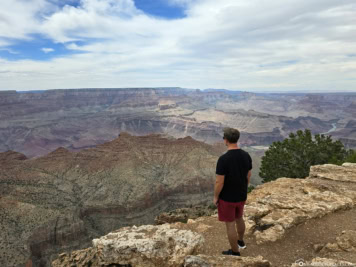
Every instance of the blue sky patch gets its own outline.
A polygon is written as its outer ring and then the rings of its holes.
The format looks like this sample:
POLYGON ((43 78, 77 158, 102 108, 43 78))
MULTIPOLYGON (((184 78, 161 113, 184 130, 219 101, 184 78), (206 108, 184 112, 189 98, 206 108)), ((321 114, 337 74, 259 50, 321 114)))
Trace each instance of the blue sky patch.
POLYGON ((275 63, 261 64, 259 66, 260 68, 273 67, 271 68, 276 67, 280 67, 289 65, 293 65, 298 63, 298 60, 286 60, 288 61, 274 62, 275 63))
POLYGON ((75 7, 79 7, 81 5, 81 1, 79 0, 63 0, 57 1, 59 0, 50 0, 49 2, 53 3, 54 4, 60 8, 62 8, 67 5, 69 5, 75 7))
POLYGON ((18 60, 22 60, 26 59, 33 60, 45 61, 50 60, 56 57, 78 53, 77 51, 69 50, 63 44, 59 43, 55 43, 50 40, 39 35, 32 35, 30 40, 14 41, 12 45, 5 47, 0 47, 0 58, 5 58, 5 59, 14 61, 18 60))
POLYGON ((184 8, 181 7, 176 5, 169 4, 167 0, 134 0, 136 8, 137 8, 150 15, 164 18, 169 19, 177 19, 186 17, 185 13, 184 12, 184 8))

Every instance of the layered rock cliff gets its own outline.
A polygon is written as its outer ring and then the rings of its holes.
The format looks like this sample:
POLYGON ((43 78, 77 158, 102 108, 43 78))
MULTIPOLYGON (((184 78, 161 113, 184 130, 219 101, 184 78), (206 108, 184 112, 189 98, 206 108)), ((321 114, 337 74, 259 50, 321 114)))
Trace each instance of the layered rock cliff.
POLYGON ((138 137, 123 133, 116 139, 93 148, 77 152, 71 152, 63 148, 59 148, 46 156, 35 159, 27 159, 24 155, 13 152, 0 153, 0 230, 1 234, 0 245, 0 266, 14 266, 28 262, 36 266, 48 266, 52 255, 65 251, 87 247, 91 239, 127 225, 153 223, 155 216, 164 211, 186 206, 203 204, 210 201, 213 188, 215 167, 216 161, 219 154, 210 146, 194 140, 189 137, 181 139, 166 138, 156 135, 138 137))
POLYGON ((61 147, 76 151, 104 143, 113 139, 121 132, 129 132, 136 135, 143 135, 155 133, 165 134, 179 138, 190 136, 198 140, 210 143, 221 141, 221 130, 227 126, 237 127, 242 131, 241 145, 268 145, 287 136, 291 132, 301 129, 309 128, 314 133, 324 133, 332 130, 337 138, 344 138, 352 148, 356 139, 353 125, 349 123, 355 116, 356 94, 328 94, 310 95, 296 94, 258 94, 226 91, 211 91, 189 90, 178 88, 124 88, 122 89, 88 89, 50 90, 39 92, 0 92, 0 152, 11 150, 23 153, 28 157, 39 157, 61 147))

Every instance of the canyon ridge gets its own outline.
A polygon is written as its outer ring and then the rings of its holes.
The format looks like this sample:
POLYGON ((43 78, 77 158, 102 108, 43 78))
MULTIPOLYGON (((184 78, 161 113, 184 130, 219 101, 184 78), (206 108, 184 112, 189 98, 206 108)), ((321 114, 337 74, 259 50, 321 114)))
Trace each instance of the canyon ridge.
POLYGON ((127 225, 153 223, 155 217, 162 212, 182 207, 210 204, 214 182, 215 164, 220 153, 212 146, 195 140, 190 137, 180 139, 168 138, 157 135, 133 136, 123 132, 116 140, 74 153, 61 147, 46 156, 28 160, 23 154, 11 151, 0 153, 0 230, 1 234, 0 245, 0 266, 23 266, 29 261, 35 266, 49 266, 51 258, 61 252, 88 246, 91 239, 127 225))
POLYGON ((19 152, 30 158, 45 155, 60 147, 75 151, 111 141, 121 132, 127 132, 134 135, 143 135, 157 133, 179 138, 190 136, 197 140, 212 144, 221 141, 223 127, 236 127, 242 132, 241 145, 245 146, 264 147, 284 138, 291 132, 299 130, 310 129, 314 134, 319 133, 331 134, 334 138, 339 139, 349 148, 356 148, 356 93, 321 93, 317 94, 297 93, 274 94, 221 90, 193 90, 192 89, 172 88, 80 89, 54 90, 21 92, 11 91, 0 91, 0 153, 10 150, 19 152))

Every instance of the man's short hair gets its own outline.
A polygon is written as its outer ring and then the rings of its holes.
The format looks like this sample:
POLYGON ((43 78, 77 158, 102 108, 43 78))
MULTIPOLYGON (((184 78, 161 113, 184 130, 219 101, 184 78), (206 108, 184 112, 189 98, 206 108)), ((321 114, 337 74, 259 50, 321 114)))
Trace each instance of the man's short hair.
POLYGON ((224 134, 223 138, 227 140, 230 143, 237 143, 237 140, 238 142, 240 136, 240 132, 236 129, 232 128, 224 128, 224 131, 223 129, 224 134))

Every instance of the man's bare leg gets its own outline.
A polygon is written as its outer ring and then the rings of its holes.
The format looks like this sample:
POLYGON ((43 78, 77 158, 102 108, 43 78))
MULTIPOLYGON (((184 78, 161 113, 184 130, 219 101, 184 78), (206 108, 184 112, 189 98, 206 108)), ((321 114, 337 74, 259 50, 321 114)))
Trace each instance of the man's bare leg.
POLYGON ((236 219, 236 228, 238 235, 238 240, 241 240, 242 241, 244 237, 245 229, 245 223, 243 217, 236 219))
POLYGON ((228 239, 232 250, 234 252, 239 252, 239 249, 237 243, 238 238, 235 226, 235 221, 231 222, 224 222, 226 223, 226 227, 228 239))

